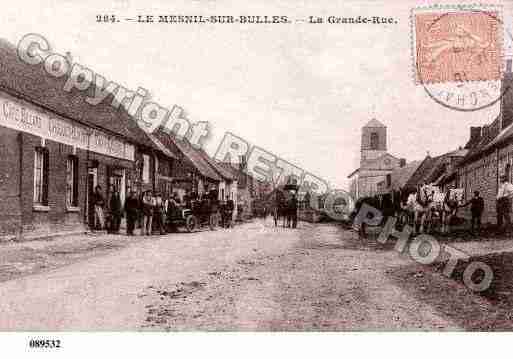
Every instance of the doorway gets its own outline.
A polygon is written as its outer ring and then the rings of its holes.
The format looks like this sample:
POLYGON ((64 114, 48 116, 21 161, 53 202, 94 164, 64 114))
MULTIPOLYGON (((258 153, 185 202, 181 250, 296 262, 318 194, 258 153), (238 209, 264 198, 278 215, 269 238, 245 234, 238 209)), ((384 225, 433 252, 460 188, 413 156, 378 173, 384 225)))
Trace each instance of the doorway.
POLYGON ((94 190, 97 184, 97 168, 91 168, 88 170, 87 181, 87 188, 86 209, 87 207, 86 214, 87 218, 86 219, 86 223, 88 224, 89 228, 93 229, 94 227, 95 214, 94 205, 92 199, 94 196, 94 190))

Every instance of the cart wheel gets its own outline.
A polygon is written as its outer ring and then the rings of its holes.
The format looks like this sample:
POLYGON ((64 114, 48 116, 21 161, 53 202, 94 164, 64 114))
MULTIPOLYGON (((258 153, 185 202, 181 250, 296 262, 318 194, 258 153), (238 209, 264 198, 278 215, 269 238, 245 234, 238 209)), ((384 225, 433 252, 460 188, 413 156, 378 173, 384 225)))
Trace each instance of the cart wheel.
POLYGON ((210 230, 215 230, 215 228, 219 226, 219 217, 218 213, 213 213, 215 214, 211 214, 209 220, 209 226, 210 230))
POLYGON ((193 215, 187 217, 185 222, 185 226, 188 232, 193 232, 197 224, 197 220, 195 216, 193 215))

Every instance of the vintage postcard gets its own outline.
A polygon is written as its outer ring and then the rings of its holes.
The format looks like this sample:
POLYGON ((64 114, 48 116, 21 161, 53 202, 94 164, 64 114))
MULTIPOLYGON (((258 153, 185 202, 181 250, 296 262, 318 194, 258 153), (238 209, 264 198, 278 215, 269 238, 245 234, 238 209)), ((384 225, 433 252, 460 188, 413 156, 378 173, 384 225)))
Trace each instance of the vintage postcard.
POLYGON ((238 2, 227 0, 184 0, 172 1, 100 0, 96 1, 11 1, 3 7, 0 41, 0 314, 0 343, 10 334, 25 333, 20 347, 28 352, 61 352, 83 341, 83 334, 116 332, 130 354, 131 346, 144 345, 151 332, 166 341, 183 332, 299 332, 322 336, 329 332, 513 332, 513 1, 505 0, 476 2, 408 0, 298 1, 293 0, 238 2))

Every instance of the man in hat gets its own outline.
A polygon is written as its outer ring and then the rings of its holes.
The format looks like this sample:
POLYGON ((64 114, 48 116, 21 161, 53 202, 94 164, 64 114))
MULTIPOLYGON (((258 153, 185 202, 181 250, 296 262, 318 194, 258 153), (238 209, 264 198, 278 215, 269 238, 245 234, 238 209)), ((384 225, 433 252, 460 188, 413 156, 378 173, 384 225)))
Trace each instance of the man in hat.
POLYGON ((470 204, 471 218, 471 232, 473 235, 476 228, 479 233, 481 227, 481 220, 482 214, 484 210, 484 200, 481 196, 479 191, 474 191, 474 197, 460 207, 464 207, 470 204))
POLYGON ((119 191, 115 187, 111 187, 112 192, 109 204, 111 219, 110 232, 116 234, 114 233, 119 233, 121 218, 122 214, 121 201, 119 191))
POLYGON ((94 226, 96 230, 103 230, 105 226, 104 212, 103 212, 105 204, 105 202, 104 198, 102 194, 102 189, 100 185, 96 185, 94 193, 92 199, 92 201, 94 206, 95 214, 94 226))
POLYGON ((154 212, 153 216, 155 225, 156 228, 161 235, 165 234, 165 210, 164 201, 162 197, 160 192, 155 192, 155 201, 154 212))
POLYGON ((498 189, 496 205, 497 219, 497 225, 499 230, 509 231, 511 223, 510 217, 511 207, 511 197, 513 197, 513 186, 508 180, 507 175, 501 175, 501 183, 498 189), (503 228, 503 224, 505 224, 505 228, 503 228))
POLYGON ((134 232, 135 224, 139 215, 139 211, 140 205, 139 200, 136 195, 135 191, 130 191, 127 199, 125 203, 125 209, 127 224, 127 235, 134 235, 133 230, 134 232))

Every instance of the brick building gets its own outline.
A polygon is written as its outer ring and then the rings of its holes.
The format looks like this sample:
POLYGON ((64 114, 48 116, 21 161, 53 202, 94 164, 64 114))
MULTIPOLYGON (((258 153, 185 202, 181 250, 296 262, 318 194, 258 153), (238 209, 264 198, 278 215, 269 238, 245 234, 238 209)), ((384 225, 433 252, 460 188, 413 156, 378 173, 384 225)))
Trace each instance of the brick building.
POLYGON ((128 191, 135 190, 139 192, 155 188, 155 158, 160 157, 165 162, 174 161, 169 152, 163 152, 129 116, 122 108, 116 109, 111 106, 112 95, 96 106, 87 103, 86 98, 92 96, 93 86, 87 91, 63 91, 66 78, 49 75, 41 65, 28 65, 18 59, 15 46, 0 40, 0 168, 0 239, 27 238, 86 231, 93 220, 93 208, 90 198, 95 185, 100 185, 107 202, 114 186, 119 190, 123 202, 128 191))
MULTIPOLYGON (((511 182, 512 177, 513 155, 513 92, 511 88, 513 84, 512 61, 508 59, 502 84, 502 96, 500 104, 500 112, 496 119, 487 125, 480 127, 471 127, 469 140, 465 147, 469 149, 469 152, 460 165, 457 172, 457 182, 458 186, 465 189, 465 198, 470 198, 475 190, 479 191, 485 200, 485 208, 482 219, 486 223, 496 223, 496 197, 501 175, 506 175, 511 182)), ((466 217, 471 217, 467 208, 464 213, 466 217)))

